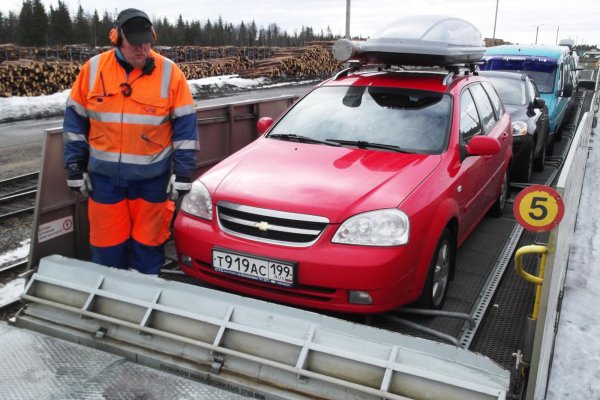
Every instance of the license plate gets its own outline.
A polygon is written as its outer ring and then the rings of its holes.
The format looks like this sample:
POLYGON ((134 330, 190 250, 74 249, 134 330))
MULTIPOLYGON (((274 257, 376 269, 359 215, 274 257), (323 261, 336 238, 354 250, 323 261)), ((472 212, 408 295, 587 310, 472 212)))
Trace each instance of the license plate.
POLYGON ((259 281, 289 287, 293 286, 295 281, 294 277, 295 271, 294 264, 279 261, 260 258, 221 250, 213 249, 212 255, 213 263, 213 268, 217 271, 259 281))

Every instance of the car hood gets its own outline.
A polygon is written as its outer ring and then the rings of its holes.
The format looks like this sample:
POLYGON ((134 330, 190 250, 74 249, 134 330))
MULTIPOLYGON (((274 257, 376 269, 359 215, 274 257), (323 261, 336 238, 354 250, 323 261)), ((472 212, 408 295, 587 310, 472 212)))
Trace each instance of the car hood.
POLYGON ((260 138, 228 158, 207 172, 200 178, 211 192, 213 202, 217 204, 221 200, 258 207, 327 217, 332 223, 341 222, 351 215, 370 210, 397 207, 440 163, 441 155, 418 155, 376 150, 368 150, 313 144, 296 143, 260 138))
POLYGON ((519 121, 527 122, 530 118, 527 114, 527 107, 525 106, 509 105, 505 105, 505 108, 510 115, 511 117, 512 122, 519 121))

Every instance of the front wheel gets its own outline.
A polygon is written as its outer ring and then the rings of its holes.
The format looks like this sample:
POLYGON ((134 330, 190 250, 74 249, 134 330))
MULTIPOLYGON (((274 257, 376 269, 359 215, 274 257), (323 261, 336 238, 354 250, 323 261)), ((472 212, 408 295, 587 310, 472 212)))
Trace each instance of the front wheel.
POLYGON ((509 188, 508 169, 503 176, 502 184, 499 195, 491 209, 490 208, 489 214, 494 217, 500 217, 503 215, 504 209, 509 192, 510 186, 509 188))
POLYGON ((441 309, 446 299, 448 284, 455 261, 456 244, 448 228, 444 230, 439 240, 431 261, 425 283, 420 297, 416 304, 418 307, 426 309, 441 309))

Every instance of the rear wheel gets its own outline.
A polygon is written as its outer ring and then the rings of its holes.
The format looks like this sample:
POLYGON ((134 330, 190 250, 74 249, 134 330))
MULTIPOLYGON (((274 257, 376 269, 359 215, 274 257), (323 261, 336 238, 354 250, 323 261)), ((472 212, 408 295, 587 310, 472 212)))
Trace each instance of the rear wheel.
POLYGON ((508 170, 503 177, 502 184, 500 192, 496 201, 490 210, 489 214, 494 217, 500 217, 503 215, 504 209, 509 192, 510 186, 509 187, 508 170))
POLYGON ((534 160, 533 167, 534 171, 539 172, 543 171, 544 169, 545 160, 546 156, 546 152, 544 147, 543 146, 541 150, 540 148, 540 153, 534 160))
MULTIPOLYGON (((533 159, 534 155, 533 148, 530 148, 528 152, 526 161, 525 168, 517 170, 514 174, 513 181, 526 183, 530 182, 532 177, 533 171, 533 165, 534 161, 533 159)), ((513 163, 513 168, 515 165, 513 163)))
POLYGON ((431 261, 426 279, 421 296, 416 303, 418 307, 428 309, 440 309, 443 305, 445 301, 451 272, 454 267, 456 247, 453 237, 448 229, 444 229, 439 240, 431 261))

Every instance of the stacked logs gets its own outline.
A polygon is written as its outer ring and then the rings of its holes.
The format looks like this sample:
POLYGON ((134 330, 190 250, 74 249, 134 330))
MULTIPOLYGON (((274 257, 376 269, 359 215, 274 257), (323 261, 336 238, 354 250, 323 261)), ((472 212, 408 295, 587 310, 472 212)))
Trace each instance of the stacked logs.
POLYGON ((182 63, 178 64, 178 65, 188 80, 191 79, 197 79, 215 76, 237 74, 240 70, 245 70, 252 67, 252 63, 248 59, 237 57, 233 57, 229 58, 216 59, 209 61, 202 61, 182 63))
MULTIPOLYGON (((272 58, 261 59, 237 56, 216 58, 206 60, 178 63, 187 79, 197 79, 214 76, 237 74, 244 78, 273 77, 291 78, 300 77, 321 77, 330 75, 340 69, 340 64, 331 57, 330 45, 315 44, 301 48, 264 48, 264 55, 272 58)), ((0 97, 23 96, 36 96, 56 93, 64 90, 70 89, 83 64, 77 62, 20 60, 0 62, 0 97)), ((225 54, 232 54, 236 52, 218 48, 215 55, 221 51, 225 54)), ((239 48, 241 53, 248 52, 248 48, 239 48)))
POLYGON ((303 48, 292 48, 280 49, 276 51, 272 58, 267 60, 256 61, 251 69, 240 71, 239 76, 246 78, 269 77, 281 77, 285 78, 294 77, 311 77, 328 75, 340 69, 340 63, 332 57, 331 51, 320 45, 314 45, 303 48))
POLYGON ((25 60, 0 62, 0 97, 23 96, 32 96, 47 95, 63 91, 71 88, 76 77, 80 70, 81 64, 55 61, 49 62, 44 62, 25 60))

